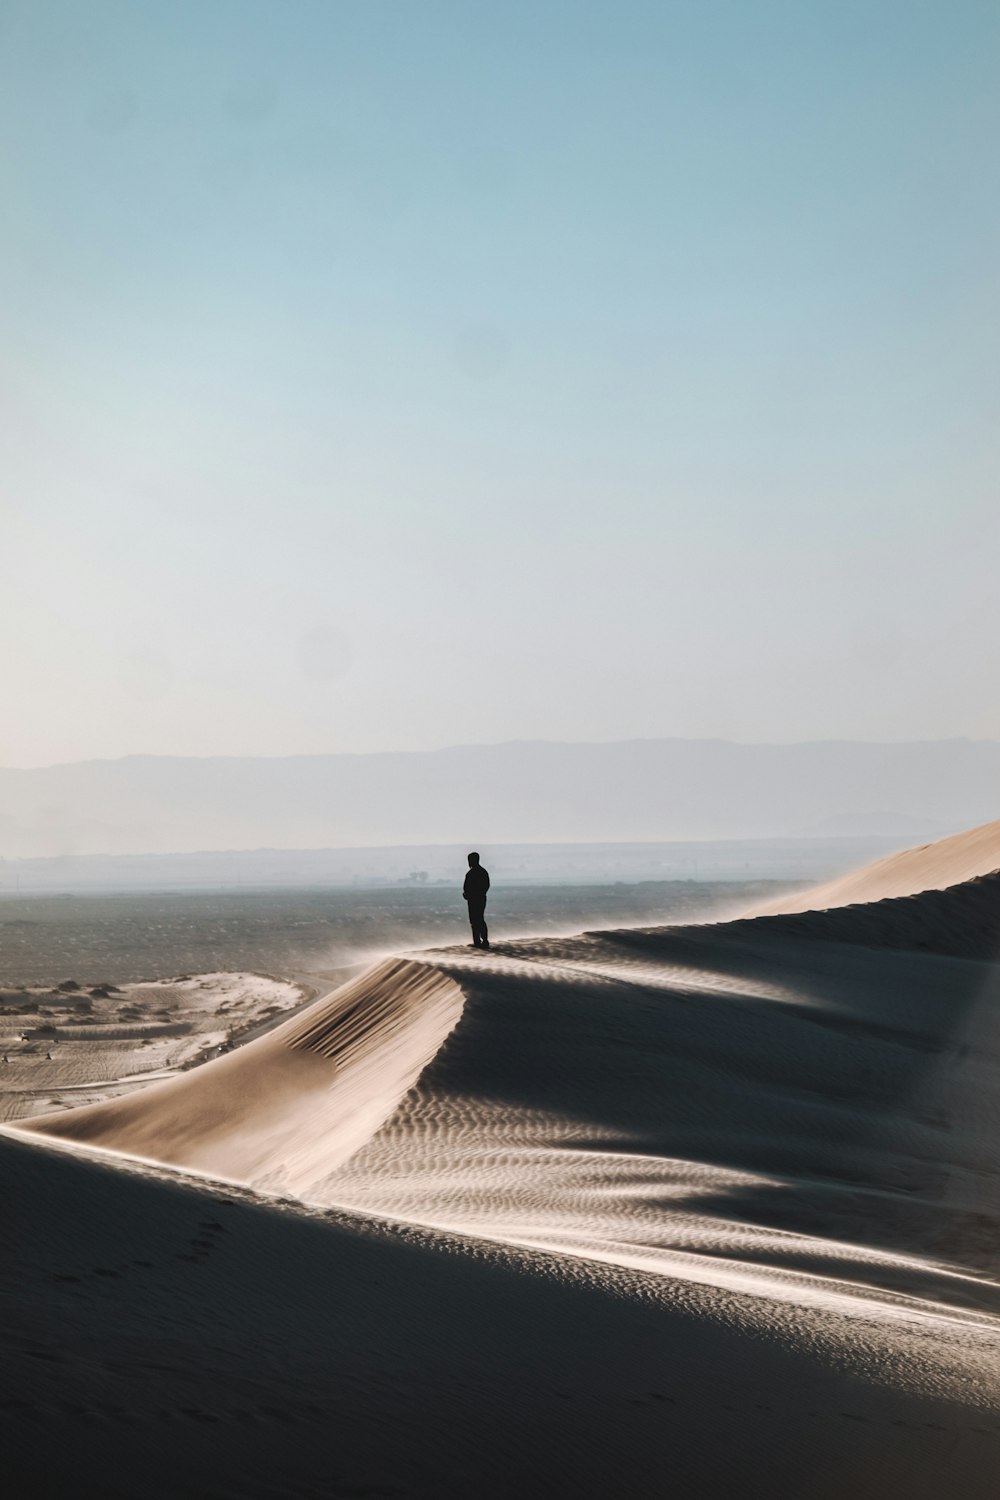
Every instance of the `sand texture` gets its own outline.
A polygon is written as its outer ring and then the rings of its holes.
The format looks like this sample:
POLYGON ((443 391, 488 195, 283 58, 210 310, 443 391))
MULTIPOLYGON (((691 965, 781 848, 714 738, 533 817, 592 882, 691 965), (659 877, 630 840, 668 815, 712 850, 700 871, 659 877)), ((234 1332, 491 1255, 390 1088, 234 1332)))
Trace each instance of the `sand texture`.
POLYGON ((453 982, 431 967, 398 960, 384 963, 266 1035, 202 1068, 165 1080, 128 1097, 32 1120, 33 1129, 275 1189, 306 1194, 317 1178, 351 1154, 379 1128, 434 1055, 462 1012, 461 994, 453 982))
MULTIPOLYGON (((1000 875, 835 910, 694 927, 612 931, 507 944, 487 955, 452 948, 389 959, 230 1054, 123 1096, 33 1119, 0 1138, 0 1183, 18 1222, 4 1324, 23 1358, 2 1392, 20 1427, 58 1424, 71 1458, 50 1450, 28 1465, 37 1496, 67 1494, 72 1465, 96 1466, 110 1495, 717 1496, 994 1498, 1000 1469, 1000 978, 993 935, 1000 930, 1000 875)), ((914 852, 919 881, 935 866, 926 851, 914 852)), ((970 836, 980 863, 990 858, 981 830, 970 836)))

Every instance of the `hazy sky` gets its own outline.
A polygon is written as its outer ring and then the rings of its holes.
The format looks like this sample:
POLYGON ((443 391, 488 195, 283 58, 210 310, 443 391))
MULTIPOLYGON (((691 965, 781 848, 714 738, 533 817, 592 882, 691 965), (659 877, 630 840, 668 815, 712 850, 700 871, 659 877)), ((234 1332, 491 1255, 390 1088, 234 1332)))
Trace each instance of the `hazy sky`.
POLYGON ((714 735, 742 739, 1000 737, 1000 506, 998 502, 1000 10, 995 0, 502 0, 120 0, 0 0, 2 497, 3 765, 136 753, 251 754, 414 748, 503 739, 714 735))

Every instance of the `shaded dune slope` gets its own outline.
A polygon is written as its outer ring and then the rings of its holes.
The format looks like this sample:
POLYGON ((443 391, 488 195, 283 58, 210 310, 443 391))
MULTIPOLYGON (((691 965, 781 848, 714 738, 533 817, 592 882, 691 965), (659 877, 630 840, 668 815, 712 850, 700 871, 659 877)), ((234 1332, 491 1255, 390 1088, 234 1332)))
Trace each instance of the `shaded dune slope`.
POLYGON ((93 1159, 84 1149, 0 1134, 0 1356, 0 1419, 8 1422, 3 1474, 11 1500, 55 1500, 91 1492, 98 1475, 102 1500, 235 1500, 346 1497, 507 1500, 513 1494, 646 1500, 663 1495, 760 1497, 765 1500, 993 1499, 1000 1446, 995 1373, 1000 1345, 995 1329, 951 1318, 901 1322, 888 1342, 870 1318, 809 1320, 800 1309, 582 1262, 480 1245, 295 1205, 129 1162, 93 1159))
POLYGON ((744 936, 783 936, 827 942, 846 942, 878 948, 895 948, 991 962, 1000 958, 1000 871, 944 889, 930 889, 918 894, 842 906, 741 919, 713 928, 726 941, 739 940, 744 936))
POLYGON ((1000 819, 926 845, 917 846, 886 857, 822 885, 786 895, 752 908, 750 916, 822 910, 847 905, 873 902, 961 884, 980 876, 1000 871, 1000 819))

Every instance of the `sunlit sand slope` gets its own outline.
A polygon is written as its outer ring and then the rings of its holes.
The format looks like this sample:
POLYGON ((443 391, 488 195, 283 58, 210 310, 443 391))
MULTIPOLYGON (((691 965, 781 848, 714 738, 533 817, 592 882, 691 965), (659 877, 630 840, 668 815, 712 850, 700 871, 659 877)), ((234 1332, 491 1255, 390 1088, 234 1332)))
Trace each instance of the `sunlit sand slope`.
POLYGON ((390 959, 261 1038, 220 1059, 126 1097, 31 1119, 31 1129, 298 1194, 356 1150, 394 1109, 459 1018, 463 997, 454 982, 433 968, 390 959))
POLYGON ((825 909, 913 894, 932 889, 940 889, 1000 870, 1000 819, 933 843, 909 849, 879 860, 828 883, 776 899, 753 908, 751 916, 825 909))

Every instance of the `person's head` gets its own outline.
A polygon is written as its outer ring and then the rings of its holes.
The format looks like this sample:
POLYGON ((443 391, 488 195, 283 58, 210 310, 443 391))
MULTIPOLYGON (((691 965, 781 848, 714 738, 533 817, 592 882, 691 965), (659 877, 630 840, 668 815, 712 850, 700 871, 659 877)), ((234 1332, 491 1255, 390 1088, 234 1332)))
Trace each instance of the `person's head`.
POLYGON ((478 852, 470 852, 467 857, 470 868, 478 866, 480 862, 480 856, 478 852))

